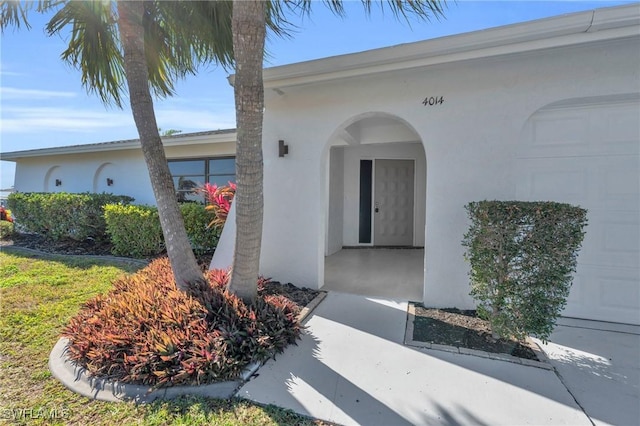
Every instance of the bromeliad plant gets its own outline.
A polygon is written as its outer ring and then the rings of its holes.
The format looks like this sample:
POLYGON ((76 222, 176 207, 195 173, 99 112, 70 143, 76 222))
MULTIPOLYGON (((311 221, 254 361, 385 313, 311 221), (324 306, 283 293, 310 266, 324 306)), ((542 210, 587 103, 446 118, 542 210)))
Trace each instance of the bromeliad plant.
MULTIPOLYGON (((188 384, 201 384, 235 379, 249 363, 269 359, 299 338, 301 327, 297 320, 298 306, 283 296, 265 295, 260 291, 255 304, 247 305, 240 299, 226 290, 229 275, 227 271, 213 270, 206 275, 207 282, 193 288, 190 295, 176 289, 168 259, 164 258, 153 262, 146 268, 133 275, 122 278, 115 282, 113 290, 88 302, 77 316, 72 319, 62 334, 70 340, 68 350, 69 358, 85 368, 91 375, 120 381, 161 387, 188 384)), ((262 289, 268 280, 258 280, 258 288, 262 289)))
POLYGON ((208 228, 215 227, 222 228, 227 218, 236 189, 236 184, 232 182, 228 182, 228 185, 219 187, 215 184, 206 183, 201 189, 201 191, 204 195, 206 204, 207 204, 206 209, 214 214, 213 220, 209 223, 208 228))

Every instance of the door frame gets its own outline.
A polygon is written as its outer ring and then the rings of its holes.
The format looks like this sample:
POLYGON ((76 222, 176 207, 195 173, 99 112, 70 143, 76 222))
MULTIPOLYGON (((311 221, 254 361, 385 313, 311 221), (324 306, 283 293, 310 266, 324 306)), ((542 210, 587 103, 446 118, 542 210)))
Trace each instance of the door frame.
MULTIPOLYGON (((376 163, 379 160, 396 160, 411 161, 413 164, 413 213, 412 236, 412 246, 416 246, 416 230, 417 210, 416 212, 417 205, 416 201, 417 195, 417 183, 416 179, 417 175, 416 170, 417 162, 415 158, 399 157, 392 158, 386 157, 362 157, 358 161, 368 160, 372 161, 371 198, 370 210, 371 214, 371 225, 370 229, 371 243, 364 243, 358 242, 358 246, 367 247, 376 247, 374 236, 375 236, 375 221, 373 216, 375 207, 376 163)), ((357 197, 361 197, 359 193, 357 197)), ((362 173, 360 169, 359 174, 362 173)))

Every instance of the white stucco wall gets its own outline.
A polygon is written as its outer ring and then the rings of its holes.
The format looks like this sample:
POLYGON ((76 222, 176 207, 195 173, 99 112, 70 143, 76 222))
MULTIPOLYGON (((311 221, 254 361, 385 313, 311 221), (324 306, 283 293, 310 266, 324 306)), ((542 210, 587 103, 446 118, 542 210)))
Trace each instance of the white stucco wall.
MULTIPOLYGON (((139 149, 124 149, 98 152, 38 156, 20 158, 16 163, 15 190, 21 192, 68 192, 72 193, 85 192, 105 192, 135 197, 135 204, 147 204, 154 205, 155 201, 144 159, 139 149), (113 185, 107 185, 107 178, 113 179, 113 185), (55 179, 61 180, 61 186, 55 186, 55 179)), ((168 146, 164 148, 168 159, 176 159, 235 155, 235 142, 224 142, 198 145, 168 146)))
MULTIPOLYGON (((265 227, 261 268, 266 275, 305 286, 318 287, 322 285, 329 197, 326 175, 331 139, 349 119, 371 111, 383 112, 406 122, 416 131, 423 145, 426 159, 425 303, 438 306, 472 307, 461 239, 468 225, 464 205, 475 199, 516 199, 515 183, 518 172, 515 166, 518 142, 527 119, 543 106, 566 99, 640 92, 637 40, 598 43, 467 61, 284 88, 267 94, 264 131, 265 183, 265 227), (277 158, 277 142, 283 138, 291 147, 291 154, 284 158, 277 158), (422 106, 423 98, 442 95, 445 103, 435 106, 422 106)), ((348 210, 349 200, 345 199, 344 210, 348 210)))
POLYGON ((106 192, 135 197, 135 204, 154 204, 154 198, 146 168, 141 152, 131 151, 119 151, 26 158, 22 159, 16 163, 15 190, 21 192, 67 192, 71 193, 86 192, 106 192), (56 187, 53 183, 57 177, 63 183, 56 187), (106 177, 113 179, 113 185, 107 186, 106 177), (54 166, 55 168, 47 180, 47 174, 54 166))

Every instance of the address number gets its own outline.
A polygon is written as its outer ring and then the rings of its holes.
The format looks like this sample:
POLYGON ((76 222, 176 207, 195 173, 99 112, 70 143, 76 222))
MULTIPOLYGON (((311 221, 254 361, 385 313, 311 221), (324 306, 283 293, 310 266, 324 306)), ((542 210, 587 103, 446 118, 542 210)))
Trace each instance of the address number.
POLYGON ((426 97, 421 103, 425 106, 432 106, 439 105, 444 103, 444 99, 443 96, 436 96, 434 97, 426 97))

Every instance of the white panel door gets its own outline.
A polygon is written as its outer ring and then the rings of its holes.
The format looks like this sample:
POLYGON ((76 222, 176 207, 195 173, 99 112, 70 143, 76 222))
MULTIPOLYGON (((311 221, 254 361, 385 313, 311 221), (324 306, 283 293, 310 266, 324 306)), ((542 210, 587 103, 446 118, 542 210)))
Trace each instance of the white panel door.
POLYGON ((414 160, 375 160, 374 196, 374 246, 413 246, 414 197, 414 160))
POLYGON ((588 223, 585 237, 578 259, 578 266, 566 308, 562 316, 635 324, 640 324, 640 107, 636 101, 544 110, 534 114, 527 125, 516 165, 516 195, 519 200, 550 200, 578 205, 588 210, 588 223))

